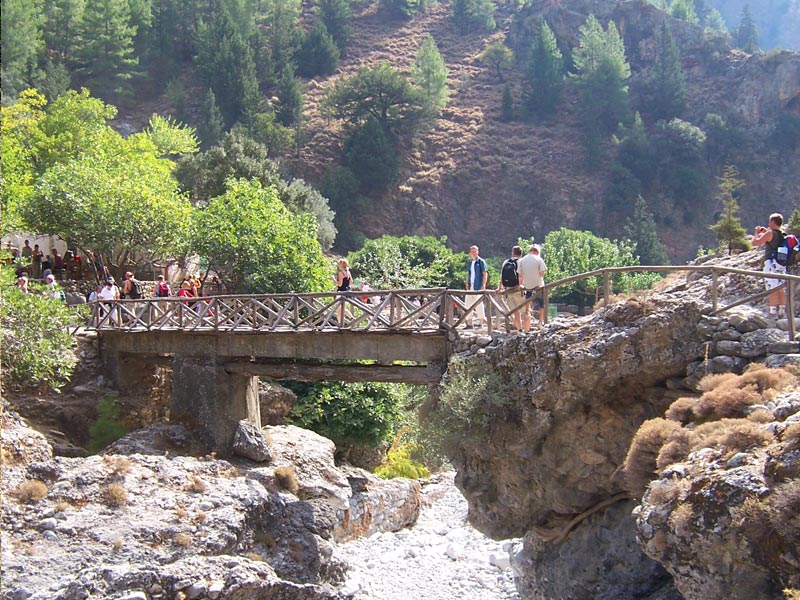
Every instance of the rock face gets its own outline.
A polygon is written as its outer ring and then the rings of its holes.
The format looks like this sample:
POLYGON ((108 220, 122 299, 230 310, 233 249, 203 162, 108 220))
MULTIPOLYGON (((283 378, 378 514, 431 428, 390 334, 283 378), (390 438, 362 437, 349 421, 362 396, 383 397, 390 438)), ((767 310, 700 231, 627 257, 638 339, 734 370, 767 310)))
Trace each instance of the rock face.
POLYGON ((3 457, 16 457, 3 463, 4 507, 2 518, 2 599, 60 600, 113 598, 207 598, 231 600, 267 598, 308 599, 340 597, 334 587, 343 580, 345 565, 332 556, 333 538, 345 531, 350 536, 402 527, 415 521, 419 507, 419 485, 411 482, 381 488, 381 481, 354 470, 343 473, 334 466, 332 441, 295 427, 269 427, 273 460, 268 467, 245 461, 234 463, 207 457, 173 456, 165 447, 166 441, 179 448, 192 448, 191 434, 176 426, 156 426, 153 433, 138 432, 135 441, 121 440, 104 455, 85 458, 53 458, 42 438, 10 413, 4 413, 3 457), (293 494, 275 471, 281 467, 293 469, 293 494), (359 476, 378 494, 375 500, 362 484, 355 493, 348 478, 359 476), (380 508, 404 506, 399 516, 382 517, 380 508), (36 480, 42 492, 24 487, 24 483, 36 480))

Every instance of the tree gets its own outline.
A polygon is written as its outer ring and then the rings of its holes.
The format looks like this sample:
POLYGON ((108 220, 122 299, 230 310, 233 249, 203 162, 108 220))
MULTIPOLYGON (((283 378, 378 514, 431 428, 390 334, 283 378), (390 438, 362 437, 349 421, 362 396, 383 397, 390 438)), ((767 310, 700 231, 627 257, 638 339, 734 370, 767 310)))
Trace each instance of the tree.
POLYGON ((501 105, 501 120, 508 122, 514 120, 514 103, 511 85, 509 82, 506 82, 503 87, 501 105))
POLYGON ((669 13, 672 17, 686 21, 695 24, 699 22, 695 9, 693 0, 671 0, 669 13))
POLYGON ((326 28, 336 44, 342 56, 344 56, 351 40, 352 32, 351 22, 352 18, 352 12, 349 0, 320 0, 319 6, 320 10, 320 17, 326 28))
POLYGON ((525 74, 526 78, 523 93, 523 111, 530 117, 543 117, 555 112, 561 95, 564 76, 563 58, 557 44, 556 37, 544 19, 539 18, 535 27, 533 40, 525 74))
POLYGON ((96 0, 86 4, 81 24, 81 43, 75 50, 76 59, 79 64, 79 71, 87 77, 94 92, 106 97, 110 95, 125 96, 133 92, 129 82, 134 75, 138 60, 134 55, 134 38, 138 30, 132 22, 129 0, 96 0))
POLYGON ((206 148, 216 145, 220 140, 224 132, 224 120, 222 114, 216 101, 216 96, 210 87, 207 92, 206 97, 201 108, 201 118, 198 127, 198 134, 202 142, 203 147, 206 148))
POLYGON ((303 107, 303 98, 302 85, 300 80, 295 77, 291 67, 287 65, 284 69, 276 92, 278 100, 275 112, 276 120, 283 126, 289 127, 300 123, 303 107))
POLYGON ((301 11, 301 0, 266 0, 266 38, 274 73, 280 75, 291 65, 296 52, 302 38, 302 32, 299 26, 299 22, 301 11))
MULTIPOLYGON (((639 261, 634 253, 634 243, 626 240, 618 241, 599 237, 588 231, 579 231, 562 228, 547 234, 543 247, 544 257, 548 270, 547 276, 549 281, 554 281, 574 275, 607 267, 639 265, 639 261)), ((602 276, 597 276, 557 287, 553 292, 552 299, 572 302, 582 305, 592 304, 595 300, 597 291, 602 284, 602 276)), ((612 288, 614 292, 627 291, 641 287, 647 287, 660 278, 656 275, 635 275, 623 273, 615 275, 612 279, 612 288)))
POLYGON ((656 38, 656 58, 654 68, 653 95, 653 113, 658 118, 669 118, 679 115, 685 110, 686 102, 685 81, 681 63, 680 53, 673 39, 665 19, 656 38))
POLYGON ((4 103, 14 99, 18 93, 33 83, 38 60, 38 54, 42 46, 41 15, 41 0, 2 0, 2 18, 0 22, 0 36, 2 56, 2 94, 4 103))
POLYGON ((478 57, 480 62, 485 66, 493 70, 500 82, 504 82, 503 70, 509 68, 513 65, 514 57, 512 50, 501 42, 496 42, 489 45, 478 57))
POLYGON ((345 120, 355 125, 360 125, 371 118, 388 128, 398 128, 415 122, 422 112, 423 104, 419 94, 412 88, 407 79, 387 63, 383 62, 372 68, 362 67, 353 77, 338 80, 335 85, 323 98, 323 109, 328 116, 345 120))
POLYGON ((227 184, 225 193, 212 199, 205 208, 195 211, 193 248, 219 276, 230 290, 242 293, 273 293, 321 291, 330 286, 327 264, 317 239, 317 226, 314 217, 308 213, 292 214, 280 200, 277 191, 271 187, 264 187, 257 181, 230 179, 227 184))
POLYGON ((263 113, 259 113, 255 118, 253 123, 250 128, 249 133, 253 140, 263 145, 267 151, 267 155, 271 158, 281 155, 292 146, 294 139, 293 130, 278 123, 274 111, 271 111, 263 113))
POLYGON ((649 185, 655 178, 658 166, 658 157, 654 149, 640 114, 636 112, 631 127, 620 126, 616 135, 616 139, 618 143, 618 161, 645 185, 649 185))
POLYGON ((360 188, 365 193, 385 190, 388 186, 396 180, 399 174, 399 166, 400 162, 396 152, 391 134, 387 131, 385 126, 375 119, 370 119, 354 130, 344 145, 345 163, 359 180, 360 188))
POLYGON ((624 228, 625 234, 629 240, 633 241, 635 245, 635 251, 641 264, 648 265, 666 265, 670 263, 664 246, 658 237, 653 214, 649 212, 645 200, 639 195, 635 201, 633 213, 627 220, 624 228))
POLYGON ((432 116, 438 115, 447 102, 449 91, 447 83, 448 70, 432 36, 428 33, 416 54, 416 60, 412 74, 412 81, 420 91, 421 102, 426 113, 432 116))
POLYGON ((37 82, 37 87, 44 95, 49 102, 51 102, 63 95, 68 91, 71 81, 70 73, 63 63, 48 61, 45 66, 43 77, 37 82))
POLYGON ((667 122, 661 121, 657 122, 655 141, 658 154, 661 158, 659 166, 660 179, 677 200, 686 203, 704 198, 709 190, 702 163, 706 138, 705 133, 699 128, 689 122, 675 118, 667 122))
POLYGON ((455 253, 446 246, 446 238, 409 236, 397 237, 385 235, 380 238, 365 241, 362 248, 349 254, 348 258, 355 277, 365 278, 374 289, 410 289, 432 287, 447 287, 459 289, 463 287, 468 256, 464 253, 455 253))
POLYGON ((628 122, 630 118, 627 81, 631 74, 630 67, 626 59, 624 45, 613 21, 609 21, 606 31, 594 16, 590 15, 585 23, 579 29, 579 45, 572 55, 576 73, 570 74, 581 92, 581 110, 591 138, 595 140, 617 127, 620 122, 628 122))
POLYGON ((72 52, 79 39, 80 27, 86 0, 44 0, 44 40, 49 53, 56 64, 69 63, 72 59, 72 52))
POLYGON ((749 8, 749 4, 744 4, 740 23, 735 33, 734 38, 735 45, 746 52, 751 53, 756 53, 759 49, 759 33, 749 8))
POLYGON ((489 32, 493 31, 496 27, 496 23, 493 16, 496 8, 495 4, 490 0, 454 0, 453 5, 453 11, 454 19, 457 25, 462 32, 466 32, 474 30, 481 30, 489 32))
POLYGON ((390 18, 399 19, 409 19, 424 8, 424 4, 419 0, 380 0, 379 5, 379 9, 390 18))
POLYGON ((791 214, 786 226, 787 232, 792 233, 796 235, 800 235, 800 208, 795 208, 791 214))
POLYGON ((726 245, 730 256, 734 249, 741 250, 749 249, 749 243, 746 238, 746 231, 738 217, 739 207, 736 197, 738 192, 744 185, 744 181, 740 179, 738 170, 733 165, 727 165, 724 170, 722 176, 717 179, 717 190, 714 198, 722 204, 722 211, 717 222, 709 227, 716 235, 721 245, 726 245))
POLYGON ((318 20, 305 37, 298 53, 298 72, 305 77, 312 77, 316 75, 329 75, 335 72, 339 62, 340 52, 327 30, 323 21, 318 20))

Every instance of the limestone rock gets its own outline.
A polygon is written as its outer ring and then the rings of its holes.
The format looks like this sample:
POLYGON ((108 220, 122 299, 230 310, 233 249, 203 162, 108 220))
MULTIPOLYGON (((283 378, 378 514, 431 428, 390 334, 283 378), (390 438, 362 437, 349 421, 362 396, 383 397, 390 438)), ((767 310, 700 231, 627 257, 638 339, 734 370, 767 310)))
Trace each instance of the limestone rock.
POLYGON ((257 426, 245 420, 240 420, 233 441, 233 452, 237 455, 258 462, 268 462, 271 458, 271 452, 265 436, 257 426))
POLYGON ((748 358, 753 358, 766 355, 768 347, 773 343, 782 341, 786 341, 786 334, 778 329, 762 329, 746 333, 742 336, 740 356, 748 358))

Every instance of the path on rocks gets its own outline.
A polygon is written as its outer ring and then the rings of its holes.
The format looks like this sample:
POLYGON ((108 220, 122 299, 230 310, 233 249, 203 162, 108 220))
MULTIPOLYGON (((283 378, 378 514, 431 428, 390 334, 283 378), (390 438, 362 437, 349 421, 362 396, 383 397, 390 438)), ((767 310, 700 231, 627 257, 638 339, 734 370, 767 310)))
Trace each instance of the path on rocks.
POLYGON ((495 541, 484 536, 467 523, 467 503, 453 483, 454 472, 435 475, 428 483, 423 484, 423 507, 417 524, 412 528, 390 533, 381 533, 337 546, 337 553, 352 566, 343 591, 355 600, 406 600, 411 597, 420 600, 518 600, 509 563, 509 550, 517 540, 495 541))

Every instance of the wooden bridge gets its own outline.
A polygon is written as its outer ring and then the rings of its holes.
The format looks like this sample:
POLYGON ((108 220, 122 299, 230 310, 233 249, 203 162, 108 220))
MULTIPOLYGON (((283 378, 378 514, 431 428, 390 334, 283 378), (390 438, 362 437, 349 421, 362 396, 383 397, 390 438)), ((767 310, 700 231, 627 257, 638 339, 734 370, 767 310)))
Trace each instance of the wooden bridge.
MULTIPOLYGON (((481 332, 510 331, 515 312, 528 309, 530 300, 510 310, 503 294, 492 291, 473 292, 440 288, 384 291, 218 296, 196 298, 161 298, 92 303, 87 328, 101 334, 101 349, 110 377, 121 386, 140 379, 141 370, 154 363, 171 366, 173 386, 171 418, 184 418, 199 424, 208 445, 224 455, 229 448, 238 420, 246 418, 260 425, 257 386, 258 377, 312 381, 376 381, 430 384, 441 381, 453 343, 473 320, 484 322, 481 332)), ((601 298, 610 301, 612 276, 627 271, 691 271, 710 275, 711 314, 718 314, 736 306, 764 298, 764 291, 720 307, 718 301, 719 277, 726 274, 763 278, 765 273, 723 266, 644 266, 607 268, 549 283, 537 292, 542 294, 547 318, 550 289, 594 276, 601 282, 601 298)), ((787 313, 794 314, 793 286, 800 282, 798 275, 771 276, 787 282, 787 313)), ((796 337, 794 322, 789 319, 789 340, 796 337)))

